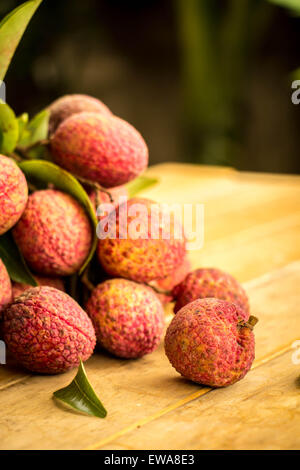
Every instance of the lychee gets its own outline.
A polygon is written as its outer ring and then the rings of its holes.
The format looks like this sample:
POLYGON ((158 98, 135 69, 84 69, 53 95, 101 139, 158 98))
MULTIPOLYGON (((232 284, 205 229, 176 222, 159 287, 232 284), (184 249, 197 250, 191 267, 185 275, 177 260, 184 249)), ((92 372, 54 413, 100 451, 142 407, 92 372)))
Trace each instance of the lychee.
POLYGON ((0 258, 0 319, 1 317, 1 312, 4 308, 12 299, 12 288, 10 278, 7 271, 5 266, 2 260, 0 258))
POLYGON ((195 382, 213 387, 221 387, 233 384, 244 377, 250 368, 255 356, 255 343, 252 327, 257 321, 254 316, 245 321, 245 314, 236 304, 212 298, 198 299, 184 306, 173 318, 167 330, 165 338, 165 352, 171 364, 182 376, 195 382))
POLYGON ((77 114, 83 112, 94 112, 99 113, 105 116, 111 116, 112 114, 108 107, 102 102, 96 98, 87 95, 81 94, 72 94, 70 95, 65 95, 54 101, 48 108, 50 112, 49 127, 49 134, 52 135, 60 124, 66 119, 72 115, 77 114))
POLYGON ((3 329, 5 344, 18 362, 31 371, 50 374, 60 373, 77 366, 81 360, 86 361, 93 352, 96 341, 94 329, 88 316, 74 300, 66 294, 54 288, 53 287, 35 287, 27 290, 17 298, 5 310, 3 314, 3 329))
POLYGON ((25 208, 28 197, 28 189, 25 176, 14 161, 6 156, 0 155, 0 235, 4 233, 14 226, 21 216, 25 208))
MULTIPOLYGON (((34 277, 36 281, 39 286, 46 286, 53 287, 59 290, 64 291, 65 291, 64 283, 62 279, 60 278, 54 278, 43 276, 39 276, 35 275, 34 277)), ((13 282, 12 285, 12 295, 13 299, 14 299, 30 288, 32 288, 33 287, 27 284, 17 282, 13 282)))
POLYGON ((51 150, 54 161, 60 166, 77 176, 87 180, 95 182, 107 188, 122 185, 135 178, 148 166, 148 149, 142 137, 136 129, 124 120, 114 116, 105 116, 95 113, 80 113, 72 116, 65 120, 58 128, 51 138, 51 150))
POLYGON ((162 291, 161 293, 158 292, 157 294, 162 303, 165 304, 172 301, 173 299, 172 291, 175 286, 184 280, 187 275, 191 269, 191 264, 186 255, 183 262, 174 269, 171 274, 162 279, 157 280, 152 282, 151 285, 155 288, 162 291), (166 293, 162 292, 166 290, 166 293))
POLYGON ((201 268, 193 271, 186 276, 186 278, 173 289, 173 295, 176 300, 174 311, 175 313, 185 305, 199 298, 213 297, 235 303, 241 307, 246 313, 249 313, 249 303, 247 295, 244 289, 233 276, 225 272, 215 268, 201 268))
POLYGON ((107 219, 107 225, 103 219, 103 232, 97 231, 100 236, 97 251, 100 262, 109 275, 123 277, 140 282, 147 282, 168 276, 178 265, 182 263, 185 255, 185 240, 181 225, 172 215, 151 200, 139 198, 133 198, 118 207, 117 211, 112 211, 107 219), (170 223, 166 222, 169 218, 170 223))
POLYGON ((164 312, 161 303, 151 288, 125 279, 111 279, 100 284, 94 289, 88 302, 86 308, 95 328, 97 339, 100 345, 114 355, 125 358, 137 358, 152 352, 156 348, 160 341, 162 336, 164 325, 164 312))
POLYGON ((89 253, 92 241, 92 229, 89 219, 82 206, 72 196, 57 190, 48 189, 35 192, 29 196, 27 206, 21 218, 13 230, 14 238, 30 267, 38 273, 53 276, 71 275, 79 270, 89 253))

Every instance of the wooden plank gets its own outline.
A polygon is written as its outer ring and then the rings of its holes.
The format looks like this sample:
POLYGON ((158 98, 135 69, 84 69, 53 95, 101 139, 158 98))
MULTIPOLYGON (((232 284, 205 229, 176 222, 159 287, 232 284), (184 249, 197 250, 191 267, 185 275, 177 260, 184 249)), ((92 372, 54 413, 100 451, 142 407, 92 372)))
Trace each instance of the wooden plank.
MULTIPOLYGON (((113 441, 116 433, 125 433, 143 423, 156 419, 161 415, 186 403, 207 392, 207 390, 180 378, 171 367, 163 352, 162 344, 156 352, 137 361, 126 361, 99 354, 94 355, 87 363, 87 372, 92 384, 108 409, 108 417, 104 420, 85 416, 57 407, 51 399, 51 393, 69 382, 75 371, 59 376, 49 377, 33 376, 20 383, 0 391, 1 402, 0 419, 0 448, 5 449, 76 449, 93 447, 97 448, 113 441)), ((253 313, 261 318, 256 328, 257 348, 257 361, 264 362, 287 349, 300 333, 298 288, 300 280, 300 262, 292 265, 250 284, 248 289, 253 313)), ((238 387, 248 382, 248 376, 234 387, 238 387)))
POLYGON ((292 363, 290 351, 265 365, 254 370, 249 373, 247 379, 226 389, 215 390, 195 400, 144 426, 118 438, 101 449, 190 449, 222 449, 226 450, 259 449, 273 450, 278 449, 300 449, 300 384, 299 367, 292 363))

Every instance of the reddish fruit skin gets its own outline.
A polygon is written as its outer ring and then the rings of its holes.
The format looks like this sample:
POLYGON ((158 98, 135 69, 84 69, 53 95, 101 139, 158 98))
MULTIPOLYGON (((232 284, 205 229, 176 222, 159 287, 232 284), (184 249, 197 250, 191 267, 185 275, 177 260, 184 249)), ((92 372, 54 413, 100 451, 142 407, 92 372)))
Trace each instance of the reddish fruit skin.
MULTIPOLYGON (((133 198, 127 201, 127 213, 125 204, 118 206, 118 211, 110 213, 113 223, 113 228, 116 228, 116 238, 108 238, 100 239, 98 244, 97 251, 100 262, 107 273, 113 276, 125 278, 140 282, 147 282, 158 279, 163 278, 171 273, 177 265, 182 263, 186 252, 185 247, 185 239, 182 234, 182 238, 176 239, 174 235, 173 225, 178 224, 175 222, 170 224, 170 239, 163 239, 162 225, 157 217, 158 223, 152 222, 152 228, 157 227, 158 238, 151 238, 151 206, 156 204, 151 200, 139 198, 133 198), (141 220, 140 229, 135 238, 131 236, 131 226, 137 218, 141 220), (120 219, 126 219, 127 214, 127 228, 120 224, 120 219), (132 214, 130 209, 137 208, 137 213, 132 214), (113 219, 116 214, 116 224, 113 219)), ((162 211, 157 207, 156 213, 161 217, 162 211)))
POLYGON ((66 294, 54 288, 43 286, 29 289, 19 296, 4 312, 3 330, 5 343, 18 362, 28 369, 35 372, 51 374, 61 373, 79 365, 80 360, 85 361, 92 355, 96 342, 95 333, 91 321, 87 315, 75 301, 66 294))
POLYGON ((233 276, 225 272, 215 268, 200 268, 202 269, 197 269, 188 274, 184 280, 173 289, 173 295, 176 300, 174 311, 175 313, 185 305, 199 298, 213 297, 235 303, 240 306, 243 311, 247 314, 249 314, 249 303, 247 295, 243 288, 233 276))
POLYGON ((8 230, 15 225, 21 216, 25 208, 28 197, 28 188, 24 174, 22 172, 13 160, 0 154, 0 235, 4 234, 8 230))
POLYGON ((123 279, 111 279, 100 284, 93 290, 90 298, 87 304, 87 312, 91 319, 95 328, 97 339, 100 345, 116 356, 126 358, 137 358, 152 352, 158 345, 162 336, 164 325, 164 313, 161 303, 154 293, 149 287, 123 279))
POLYGON ((52 276, 61 276, 73 274, 78 271, 87 257, 91 247, 92 239, 92 229, 88 217, 82 207, 71 195, 53 189, 37 191, 29 196, 27 206, 20 220, 13 230, 14 237, 24 257, 32 269, 39 273, 52 276))
POLYGON ((254 335, 251 329, 245 325, 243 313, 237 305, 213 298, 195 300, 181 309, 172 320, 167 330, 165 341, 165 352, 171 364, 182 376, 195 382, 213 387, 222 387, 230 385, 243 378, 249 370, 255 356, 255 344, 254 335))
MULTIPOLYGON (((128 200, 129 194, 127 189, 125 185, 122 185, 117 187, 111 188, 107 188, 107 190, 110 194, 112 198, 112 202, 108 194, 98 189, 94 190, 87 190, 90 199, 96 212, 100 204, 113 204, 114 207, 117 207, 119 204, 119 198, 124 198, 121 200, 128 200)), ((98 220, 102 219, 98 215, 98 220)))
MULTIPOLYGON (((175 268, 173 272, 168 276, 162 279, 152 282, 151 285, 159 289, 171 292, 174 287, 185 279, 185 278, 190 271, 191 267, 191 263, 186 256, 181 264, 175 268)), ((170 295, 162 293, 157 293, 158 296, 162 303, 165 304, 172 301, 173 297, 172 292, 170 295)))
POLYGON ((10 278, 7 271, 5 266, 1 259, 0 260, 0 319, 1 317, 1 312, 8 303, 11 302, 12 298, 12 288, 10 278))
POLYGON ((133 179, 146 169, 148 162, 148 149, 142 137, 136 129, 124 120, 114 116, 106 117, 96 113, 81 113, 72 116, 64 121, 59 127, 51 138, 51 149, 54 161, 59 165, 78 176, 96 182, 105 187, 113 187, 122 185, 133 179))
POLYGON ((81 94, 73 94, 69 95, 65 95, 58 99, 53 102, 48 108, 50 112, 49 127, 49 135, 52 135, 61 123, 66 119, 72 115, 77 114, 83 112, 96 112, 101 114, 105 116, 111 116, 112 114, 108 107, 102 102, 96 98, 87 95, 81 94))
MULTIPOLYGON (((65 292, 65 289, 63 280, 59 278, 53 278, 42 276, 34 276, 34 277, 37 282, 39 286, 46 286, 53 287, 64 292, 65 292)), ((32 288, 33 287, 27 284, 17 282, 13 282, 12 285, 12 298, 14 299, 30 288, 32 288)))

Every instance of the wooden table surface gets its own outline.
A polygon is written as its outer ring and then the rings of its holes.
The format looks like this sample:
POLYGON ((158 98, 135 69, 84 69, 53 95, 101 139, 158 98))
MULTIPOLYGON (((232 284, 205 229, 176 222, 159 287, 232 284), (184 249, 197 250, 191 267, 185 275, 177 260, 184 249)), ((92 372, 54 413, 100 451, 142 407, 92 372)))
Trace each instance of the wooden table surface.
MULTIPOLYGON (((56 404, 51 398, 52 392, 68 384, 75 374, 74 370, 63 375, 49 376, 30 375, 10 362, 5 366, 0 366, 0 449, 259 449, 300 449, 300 363, 294 343, 300 336, 300 177, 238 172, 232 169, 167 163, 150 168, 147 174, 158 176, 161 182, 142 194, 160 202, 175 203, 205 203, 205 240, 203 248, 189 253, 193 268, 210 265, 226 270, 243 282, 250 299, 252 313, 261 319, 255 329, 256 339, 256 359, 251 371, 243 380, 228 388, 212 390, 187 381, 180 377, 170 365, 161 346, 152 354, 138 360, 127 361, 96 353, 86 364, 87 375, 108 410, 108 416, 104 420, 83 415, 56 404)), ((170 317, 170 307, 166 313, 170 317)))

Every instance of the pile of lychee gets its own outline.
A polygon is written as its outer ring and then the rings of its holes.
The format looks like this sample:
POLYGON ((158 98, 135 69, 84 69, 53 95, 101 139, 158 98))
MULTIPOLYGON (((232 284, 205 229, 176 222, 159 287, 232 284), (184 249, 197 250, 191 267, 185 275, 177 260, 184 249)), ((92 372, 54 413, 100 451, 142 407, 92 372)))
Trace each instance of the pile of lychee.
POLYGON ((185 377, 198 383, 216 387, 229 385, 241 379, 249 370, 254 358, 254 317, 250 317, 248 298, 243 288, 232 276, 218 269, 203 268, 190 272, 191 266, 187 253, 184 229, 181 237, 174 237, 171 223, 169 237, 163 236, 163 209, 149 200, 136 197, 129 199, 126 184, 141 174, 148 166, 148 150, 145 141, 135 128, 115 115, 98 99, 83 95, 67 95, 50 104, 49 140, 48 144, 50 157, 55 164, 74 175, 83 186, 95 208, 102 202, 114 201, 116 237, 104 237, 99 239, 96 252, 84 275, 90 275, 96 282, 80 283, 82 289, 90 289, 88 296, 74 298, 65 291, 70 279, 79 273, 90 253, 94 234, 89 216, 78 200, 50 184, 48 188, 40 190, 28 185, 25 176, 12 156, 0 155, 0 236, 10 231, 19 250, 39 287, 11 281, 4 263, 0 259, 0 301, 1 335, 11 353, 21 365, 34 372, 51 374, 64 372, 91 357, 98 343, 97 353, 104 349, 113 355, 123 358, 134 359, 154 351, 161 341, 165 331, 164 303, 175 302, 175 315, 165 333, 165 352, 173 367, 185 377), (119 216, 125 203, 127 223, 133 219, 133 210, 138 204, 144 207, 137 236, 131 235, 119 216), (150 218, 153 214, 153 205, 157 213, 156 237, 150 229, 150 218), (119 205, 119 195, 124 197, 119 205))

